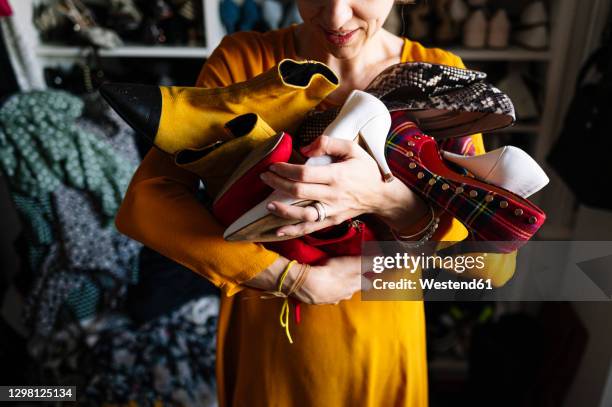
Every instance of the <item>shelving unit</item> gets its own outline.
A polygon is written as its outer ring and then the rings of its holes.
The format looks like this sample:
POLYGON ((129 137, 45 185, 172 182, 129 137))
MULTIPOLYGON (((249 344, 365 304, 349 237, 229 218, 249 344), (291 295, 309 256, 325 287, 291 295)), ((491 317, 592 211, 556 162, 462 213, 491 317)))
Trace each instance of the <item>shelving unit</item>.
MULTIPOLYGON (((124 57, 137 58, 205 58, 210 55, 211 50, 207 47, 177 46, 150 46, 129 45, 111 49, 100 49, 98 55, 102 57, 111 57, 120 58, 124 57)), ((59 58, 78 58, 83 55, 84 48, 67 46, 41 45, 36 50, 36 55, 40 58, 50 59, 59 58)))

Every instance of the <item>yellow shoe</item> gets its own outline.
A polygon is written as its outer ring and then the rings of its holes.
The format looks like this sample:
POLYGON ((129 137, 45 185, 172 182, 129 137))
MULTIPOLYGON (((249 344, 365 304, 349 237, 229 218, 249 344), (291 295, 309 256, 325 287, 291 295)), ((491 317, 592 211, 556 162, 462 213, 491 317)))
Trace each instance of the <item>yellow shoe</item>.
POLYGON ((182 150, 175 155, 175 162, 178 166, 196 174, 204 181, 207 191, 212 198, 216 197, 222 187, 234 172, 239 165, 250 152, 262 144, 277 133, 260 117, 252 112, 237 117, 225 124, 225 133, 234 138, 226 142, 220 141, 215 142, 210 145, 200 149, 182 150))
POLYGON ((216 89, 189 87, 174 87, 108 83, 100 86, 100 92, 110 105, 136 130, 152 139, 155 145, 165 152, 173 154, 184 149, 199 149, 215 142, 223 132, 223 125, 236 116, 246 113, 258 113, 273 129, 294 132, 306 113, 317 105, 330 93, 338 87, 339 80, 335 73, 323 63, 312 61, 297 61, 286 59, 273 68, 247 81, 216 89))

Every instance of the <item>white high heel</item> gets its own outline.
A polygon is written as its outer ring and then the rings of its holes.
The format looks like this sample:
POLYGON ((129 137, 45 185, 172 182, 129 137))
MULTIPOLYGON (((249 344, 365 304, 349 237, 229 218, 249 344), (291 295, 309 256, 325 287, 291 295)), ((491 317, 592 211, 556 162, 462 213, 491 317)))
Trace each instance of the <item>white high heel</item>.
POLYGON ((441 151, 443 158, 466 169, 477 178, 483 181, 510 191, 524 198, 531 196, 549 183, 549 179, 543 170, 534 159, 521 149, 513 146, 506 146, 481 155, 471 156, 465 156, 448 152, 441 151))
MULTIPOLYGON (((350 140, 361 139, 381 169, 385 182, 393 181, 393 176, 385 158, 385 150, 386 138, 389 132, 391 124, 391 118, 387 107, 377 98, 363 91, 355 90, 350 94, 335 120, 322 132, 329 137, 350 140)), ((297 219, 293 221, 278 217, 270 212, 266 206, 273 201, 280 201, 289 205, 306 206, 313 204, 312 200, 297 200, 279 191, 275 191, 266 199, 241 216, 225 230, 223 237, 230 241, 253 241, 262 242, 288 240, 297 236, 280 237, 275 234, 277 228, 285 225, 299 223, 297 219)), ((327 165, 333 162, 332 157, 326 155, 309 158, 304 165, 327 165)))

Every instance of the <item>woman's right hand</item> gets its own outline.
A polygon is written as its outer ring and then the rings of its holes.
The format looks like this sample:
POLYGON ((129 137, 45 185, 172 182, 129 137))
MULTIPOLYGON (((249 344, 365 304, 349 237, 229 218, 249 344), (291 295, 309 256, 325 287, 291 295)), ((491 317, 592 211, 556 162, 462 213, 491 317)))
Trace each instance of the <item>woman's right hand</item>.
POLYGON ((336 304, 343 300, 348 300, 358 291, 362 288, 362 282, 361 259, 360 255, 347 257, 337 257, 329 259, 325 264, 318 266, 312 266, 302 287, 292 295, 302 302, 309 304, 336 304))

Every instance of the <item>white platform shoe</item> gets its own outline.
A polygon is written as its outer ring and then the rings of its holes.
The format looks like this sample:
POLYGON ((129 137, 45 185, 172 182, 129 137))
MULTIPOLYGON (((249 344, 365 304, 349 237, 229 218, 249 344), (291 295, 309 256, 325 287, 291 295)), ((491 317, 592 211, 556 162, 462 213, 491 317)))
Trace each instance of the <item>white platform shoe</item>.
POLYGON ((521 149, 513 146, 506 146, 481 155, 471 156, 465 156, 448 152, 442 150, 442 157, 447 160, 464 168, 477 178, 483 181, 510 191, 524 198, 531 196, 548 184, 549 179, 543 170, 534 159, 521 149))

